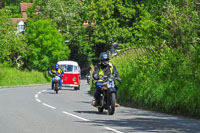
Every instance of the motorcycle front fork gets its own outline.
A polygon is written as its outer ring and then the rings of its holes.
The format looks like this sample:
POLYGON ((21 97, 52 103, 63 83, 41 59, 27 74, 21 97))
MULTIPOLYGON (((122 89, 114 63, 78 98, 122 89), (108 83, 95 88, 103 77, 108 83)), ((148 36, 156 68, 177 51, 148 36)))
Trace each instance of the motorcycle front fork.
POLYGON ((105 96, 106 94, 101 93, 100 100, 101 102, 101 106, 104 106, 106 110, 107 108, 107 96, 105 96))

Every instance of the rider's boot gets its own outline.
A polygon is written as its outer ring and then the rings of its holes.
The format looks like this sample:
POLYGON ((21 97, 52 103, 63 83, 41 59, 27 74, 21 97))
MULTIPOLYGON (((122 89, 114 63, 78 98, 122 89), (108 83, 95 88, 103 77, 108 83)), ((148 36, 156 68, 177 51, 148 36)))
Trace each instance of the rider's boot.
POLYGON ((98 105, 98 102, 94 100, 93 100, 91 105, 95 107, 98 105))

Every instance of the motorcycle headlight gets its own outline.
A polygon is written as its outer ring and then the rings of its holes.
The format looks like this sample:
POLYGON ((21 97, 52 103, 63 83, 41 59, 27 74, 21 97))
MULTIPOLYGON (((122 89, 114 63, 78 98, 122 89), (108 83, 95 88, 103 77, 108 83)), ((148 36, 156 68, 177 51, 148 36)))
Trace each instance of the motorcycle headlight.
POLYGON ((103 87, 107 87, 107 83, 103 83, 103 87))
POLYGON ((60 78, 61 77, 57 76, 56 75, 55 80, 60 80, 60 78))

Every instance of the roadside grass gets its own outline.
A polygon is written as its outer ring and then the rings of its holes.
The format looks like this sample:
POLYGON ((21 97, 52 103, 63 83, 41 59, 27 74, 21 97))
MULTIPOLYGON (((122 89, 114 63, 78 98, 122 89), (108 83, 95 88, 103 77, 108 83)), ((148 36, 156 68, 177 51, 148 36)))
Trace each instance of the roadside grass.
POLYGON ((33 71, 31 72, 27 70, 21 71, 23 70, 18 70, 17 68, 11 67, 8 65, 4 64, 0 64, 0 86, 11 86, 22 85, 39 84, 44 84, 49 83, 51 82, 51 78, 49 77, 47 72, 45 73, 40 72, 36 71, 33 71))

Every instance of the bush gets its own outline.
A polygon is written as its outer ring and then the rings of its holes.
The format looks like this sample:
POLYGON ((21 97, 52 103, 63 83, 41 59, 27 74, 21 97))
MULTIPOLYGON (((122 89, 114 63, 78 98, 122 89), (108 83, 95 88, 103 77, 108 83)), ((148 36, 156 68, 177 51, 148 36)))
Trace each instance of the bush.
POLYGON ((130 56, 134 57, 135 53, 129 53, 129 55, 124 55, 120 57, 115 58, 112 60, 118 69, 122 79, 123 83, 119 87, 119 98, 121 102, 128 103, 132 103, 132 105, 139 107, 143 107, 164 112, 173 113, 181 115, 185 115, 197 118, 200 118, 200 96, 199 98, 200 92, 199 88, 200 86, 199 71, 199 67, 193 67, 195 66, 199 66, 200 62, 195 62, 198 58, 195 57, 197 50, 193 49, 195 51, 192 52, 190 57, 186 56, 177 49, 172 49, 166 48, 161 50, 157 56, 150 56, 144 55, 139 58, 127 58, 130 56))

